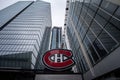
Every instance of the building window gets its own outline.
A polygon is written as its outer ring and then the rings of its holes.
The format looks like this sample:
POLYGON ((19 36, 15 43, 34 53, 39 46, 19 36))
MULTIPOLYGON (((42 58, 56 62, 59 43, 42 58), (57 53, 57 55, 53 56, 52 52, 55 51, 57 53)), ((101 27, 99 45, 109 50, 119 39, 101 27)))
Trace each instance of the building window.
POLYGON ((101 34, 98 36, 100 37, 98 37, 107 50, 109 52, 115 47, 117 43, 116 42, 104 29, 101 34))

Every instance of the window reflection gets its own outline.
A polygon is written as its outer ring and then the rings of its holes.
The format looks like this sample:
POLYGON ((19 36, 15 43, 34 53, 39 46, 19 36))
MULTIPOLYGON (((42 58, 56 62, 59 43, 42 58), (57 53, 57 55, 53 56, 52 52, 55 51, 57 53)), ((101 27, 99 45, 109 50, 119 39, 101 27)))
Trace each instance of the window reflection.
POLYGON ((117 7, 117 5, 113 4, 110 2, 106 0, 103 0, 101 5, 101 9, 102 8, 111 14, 113 14, 113 13, 117 7))
POLYGON ((120 43, 120 30, 118 28, 111 24, 107 24, 105 28, 116 40, 120 43))
POLYGON ((108 51, 110 52, 115 46, 117 43, 110 37, 111 36, 107 34, 106 31, 103 30, 99 37, 98 37, 107 50, 108 51))
POLYGON ((97 39, 96 42, 95 40, 93 44, 96 50, 100 56, 102 58, 106 56, 107 52, 106 51, 102 45, 97 39))

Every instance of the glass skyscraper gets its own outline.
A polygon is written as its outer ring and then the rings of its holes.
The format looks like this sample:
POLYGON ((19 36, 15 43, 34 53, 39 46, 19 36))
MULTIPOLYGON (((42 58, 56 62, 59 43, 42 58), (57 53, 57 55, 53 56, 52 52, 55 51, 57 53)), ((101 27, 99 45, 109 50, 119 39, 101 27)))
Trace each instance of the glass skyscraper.
POLYGON ((52 23, 51 18, 51 14, 50 3, 44 2, 45 1, 41 1, 37 0, 39 1, 21 1, 14 4, 0 11, 0 68, 5 68, 24 69, 33 69, 38 68, 40 69, 42 65, 41 62, 41 60, 39 62, 38 58, 41 59, 40 57, 41 57, 40 54, 42 55, 49 47, 49 41, 50 35, 47 34, 50 34, 52 23), (45 42, 45 38, 47 35, 47 42, 45 42), (41 48, 46 46, 46 48, 42 49, 41 48), (43 43, 47 43, 44 45, 43 47, 43 43))
POLYGON ((71 49, 72 49, 74 58, 76 62, 76 68, 78 73, 82 73, 85 80, 109 80, 114 78, 115 79, 120 79, 120 62, 119 64, 120 58, 119 50, 120 52, 120 1, 118 0, 67 0, 66 12, 65 19, 65 26, 66 34, 67 34, 71 49))
POLYGON ((62 46, 62 27, 53 27, 52 31, 51 44, 50 49, 60 49, 62 46))

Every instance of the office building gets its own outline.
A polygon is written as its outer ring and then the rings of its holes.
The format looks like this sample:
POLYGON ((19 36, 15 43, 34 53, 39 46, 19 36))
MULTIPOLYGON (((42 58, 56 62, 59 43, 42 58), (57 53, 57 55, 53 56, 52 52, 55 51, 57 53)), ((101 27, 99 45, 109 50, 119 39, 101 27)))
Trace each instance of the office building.
POLYGON ((120 56, 119 51, 120 53, 120 1, 118 0, 67 0, 66 12, 65 19, 65 28, 67 36, 69 41, 70 47, 72 49, 74 58, 76 62, 76 72, 81 73, 83 74, 84 80, 113 80, 120 79, 120 56))
POLYGON ((51 14, 50 3, 38 0, 39 1, 20 1, 0 11, 0 68, 14 69, 37 69, 35 68, 43 69, 41 61, 41 58, 39 62, 38 59, 39 58, 41 57, 40 54, 42 55, 45 51, 49 49, 49 45, 50 31, 52 24, 51 18, 51 14), (43 49, 40 48, 47 46, 43 49), (47 38, 47 42, 45 42, 46 40, 46 36, 47 38), (36 62, 37 60, 37 64, 36 62), (43 45, 44 43, 44 46, 43 45))
POLYGON ((62 46, 62 27, 53 27, 52 31, 51 44, 50 49, 60 49, 62 46))
POLYGON ((50 41, 51 37, 51 27, 47 27, 45 30, 41 44, 40 48, 39 52, 40 51, 39 53, 41 54, 38 54, 36 63, 35 68, 35 69, 39 70, 43 70, 42 71, 46 68, 45 67, 42 61, 42 58, 46 51, 48 51, 50 48, 50 43, 51 39, 50 41))

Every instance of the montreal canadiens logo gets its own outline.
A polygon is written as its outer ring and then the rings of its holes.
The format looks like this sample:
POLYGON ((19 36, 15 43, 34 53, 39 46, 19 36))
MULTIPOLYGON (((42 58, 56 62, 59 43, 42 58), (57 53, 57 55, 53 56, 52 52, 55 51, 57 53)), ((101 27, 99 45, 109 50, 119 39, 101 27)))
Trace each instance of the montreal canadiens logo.
POLYGON ((58 71, 65 70, 72 67, 73 64, 74 66, 74 60, 72 58, 72 52, 70 50, 58 49, 53 49, 55 50, 51 50, 47 52, 43 55, 43 63, 46 65, 44 66, 48 66, 46 67, 52 70, 58 71))

